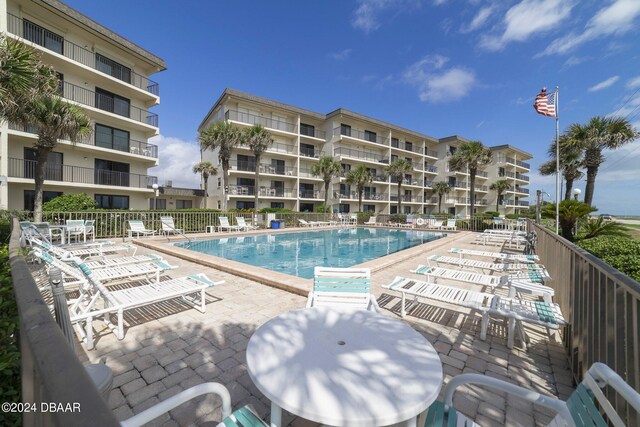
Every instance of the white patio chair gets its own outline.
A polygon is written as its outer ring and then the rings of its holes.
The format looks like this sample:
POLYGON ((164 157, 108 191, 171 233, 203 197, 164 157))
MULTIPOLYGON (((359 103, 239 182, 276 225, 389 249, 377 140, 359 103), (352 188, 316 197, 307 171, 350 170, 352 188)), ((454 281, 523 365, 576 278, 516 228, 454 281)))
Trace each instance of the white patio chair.
POLYGON ((162 228, 161 232, 163 235, 176 234, 184 234, 183 230, 181 229, 176 229, 173 217, 170 216, 160 217, 162 228))
POLYGON ((300 226, 305 227, 309 228, 312 227, 312 223, 300 218, 299 217, 298 222, 302 225, 300 226))
POLYGON ((503 230, 506 226, 506 224, 503 218, 498 217, 494 217, 493 220, 493 227, 496 228, 503 228, 503 230))
POLYGON ((79 239, 82 235, 84 237, 84 241, 86 241, 85 226, 85 220, 66 220, 66 227, 65 232, 67 237, 67 241, 71 242, 73 237, 75 237, 77 243, 79 239))
POLYGON ((499 379, 479 374, 462 374, 454 377, 449 381, 444 390, 444 398, 442 402, 436 401, 429 408, 427 412, 425 427, 464 426, 478 426, 473 421, 455 410, 453 403, 453 396, 457 388, 463 385, 472 385, 486 387, 552 410, 557 414, 547 426, 605 426, 624 427, 630 425, 621 418, 603 391, 604 387, 609 386, 616 392, 607 393, 612 397, 619 397, 625 400, 636 412, 640 412, 640 394, 626 383, 620 376, 605 364, 597 362, 593 364, 585 374, 583 380, 565 402, 551 396, 545 395, 499 379))
POLYGON ((456 223, 456 219, 447 219, 445 225, 443 220, 443 225, 440 227, 443 229, 447 230, 451 230, 456 231, 457 229, 456 223))
POLYGON ((148 236, 152 236, 156 234, 156 230, 147 230, 142 220, 128 220, 129 227, 128 232, 128 238, 132 238, 135 233, 137 238, 142 237, 148 236))
POLYGON ((367 221, 362 224, 365 225, 369 225, 369 226, 373 225, 373 226, 377 225, 376 218, 377 220, 376 216, 371 216, 367 221))
POLYGON ((84 239, 85 243, 88 238, 93 242, 95 242, 96 233, 95 226, 95 220, 85 220, 84 227, 84 239))
POLYGON ((246 231, 256 230, 260 228, 259 227, 247 223, 244 217, 236 217, 236 222, 239 227, 246 231))
POLYGON ((439 230, 444 228, 445 226, 445 221, 431 220, 430 221, 427 226, 427 228, 431 229, 435 229, 439 230))
POLYGON ((485 257, 502 260, 500 262, 513 262, 534 263, 540 259, 537 255, 509 254, 498 252, 492 252, 469 249, 451 248, 448 253, 452 253, 459 254, 461 258, 465 255, 472 256, 485 257))
POLYGON ((30 239, 32 245, 40 247, 52 253, 60 258, 83 257, 102 257, 109 254, 132 251, 132 257, 137 252, 137 245, 125 244, 115 244, 108 242, 92 244, 88 246, 81 247, 69 246, 62 247, 53 245, 41 237, 43 236, 37 236, 30 239))
POLYGON ((219 232, 223 230, 230 231, 239 231, 243 228, 237 225, 230 225, 229 221, 227 217, 220 216, 219 219, 220 225, 218 226, 218 230, 219 232))
POLYGON ((348 268, 314 267, 314 281, 313 290, 309 293, 306 308, 322 306, 341 307, 357 309, 365 309, 371 311, 380 312, 375 296, 371 294, 370 277, 371 279, 370 269, 362 268, 348 268))

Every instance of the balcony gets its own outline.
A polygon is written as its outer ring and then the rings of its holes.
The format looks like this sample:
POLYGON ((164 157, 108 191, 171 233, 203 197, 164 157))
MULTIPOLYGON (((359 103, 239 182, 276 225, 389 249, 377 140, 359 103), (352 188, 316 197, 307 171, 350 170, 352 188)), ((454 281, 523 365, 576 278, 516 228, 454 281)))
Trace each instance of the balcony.
MULTIPOLYGON (((402 184, 405 185, 419 186, 420 185, 420 181, 416 179, 406 179, 406 178, 402 180, 402 184)), ((397 179, 393 176, 390 176, 390 181, 392 184, 396 184, 398 183, 397 179)))
POLYGON ((422 149, 415 144, 406 143, 406 142, 395 141, 392 139, 391 143, 391 147, 419 154, 423 154, 423 149, 422 149))
POLYGON ((300 135, 304 137, 305 136, 307 136, 313 138, 321 139, 325 140, 326 138, 326 132, 322 130, 315 128, 312 129, 308 127, 301 127, 300 131, 300 135))
MULTIPOLYGON (((259 169, 260 174, 268 174, 288 176, 293 176, 295 171, 293 167, 289 166, 285 166, 279 167, 271 164, 261 163, 259 169)), ((241 171, 255 173, 255 163, 253 162, 230 160, 229 163, 232 171, 241 171)))
POLYGON ((424 170, 425 172, 430 173, 437 174, 437 167, 432 165, 426 165, 424 168, 424 170))
MULTIPOLYGON (((84 184, 139 188, 151 188, 152 184, 157 183, 157 177, 152 176, 98 169, 47 163, 44 180, 84 184)), ((9 177, 20 178, 33 179, 36 173, 37 161, 13 158, 9 158, 9 177)))
POLYGON ((378 144, 388 146, 388 138, 378 135, 372 136, 372 135, 361 130, 351 128, 345 129, 342 127, 337 127, 333 129, 333 136, 344 136, 364 141, 378 144))
MULTIPOLYGON (((267 148, 266 153, 275 153, 296 156, 297 147, 295 145, 276 142, 267 148)), ((243 149, 250 150, 249 146, 245 144, 242 144, 237 147, 243 149)))
POLYGON ((528 207, 529 205, 529 201, 522 201, 518 200, 518 201, 510 199, 505 199, 501 204, 505 206, 515 206, 528 207))
POLYGON ((300 152, 300 156, 302 157, 318 159, 321 155, 321 151, 316 149, 312 150, 308 149, 303 149, 301 146, 300 152))
MULTIPOLYGON (((158 146, 141 141, 129 139, 120 140, 116 139, 107 143, 100 142, 96 144, 94 131, 90 136, 90 137, 76 142, 79 144, 104 148, 132 154, 139 155, 155 159, 158 159, 158 146)), ((32 134, 36 137, 37 131, 32 127, 18 125, 14 123, 9 123, 9 129, 32 134)))
POLYGON ((506 164, 507 163, 509 163, 514 164, 523 168, 530 169, 530 164, 525 162, 519 161, 517 161, 513 158, 509 157, 505 157, 506 164))
POLYGON ((433 150, 431 150, 425 147, 424 154, 429 157, 438 158, 438 154, 437 151, 433 150))
POLYGON ((530 190, 526 188, 516 188, 512 190, 511 191, 511 192, 525 194, 530 194, 530 190))
POLYGON ((304 199, 324 200, 324 196, 325 192, 320 190, 299 190, 298 194, 299 198, 304 199))
POLYGON ((254 125, 259 124, 270 130, 275 130, 290 133, 297 133, 297 125, 293 123, 265 117, 243 112, 241 112, 234 110, 227 110, 225 114, 225 119, 250 125, 254 125))
POLYGON ((318 176, 314 176, 310 168, 302 168, 301 166, 298 173, 300 178, 304 178, 311 179, 322 180, 322 178, 318 176))
POLYGON ((39 26, 9 13, 7 13, 7 20, 8 32, 22 38, 33 42, 47 49, 64 56, 67 58, 93 69, 103 73, 148 92, 159 97, 159 84, 142 75, 136 73, 125 67, 115 67, 112 65, 120 65, 103 57, 97 58, 95 53, 85 48, 75 44, 39 26), (50 47, 45 43, 39 43, 39 41, 49 40, 53 38, 55 41, 50 47))
POLYGON ((385 159, 383 155, 365 151, 349 149, 349 148, 340 147, 334 150, 334 157, 345 157, 368 161, 371 162, 384 163, 388 163, 388 159, 385 159))
POLYGON ((507 177, 529 182, 529 176, 524 175, 519 173, 509 172, 504 172, 499 174, 499 177, 507 177))
MULTIPOLYGON (((422 196, 402 195, 400 197, 403 202, 412 203, 422 203, 423 200, 422 196)), ((392 194, 390 197, 390 201, 393 202, 397 202, 398 198, 397 194, 395 195, 392 194)))
POLYGON ((100 93, 94 92, 79 86, 66 82, 62 82, 62 96, 67 99, 78 103, 84 105, 119 115, 150 126, 158 127, 158 115, 131 105, 127 102, 123 101, 119 98, 114 98, 100 93))
MULTIPOLYGON (((469 198, 455 198, 454 200, 453 198, 453 203, 457 204, 466 205, 470 205, 471 199, 469 198)), ((487 206, 488 202, 486 199, 480 199, 479 201, 477 198, 474 204, 476 206, 487 206)), ((449 199, 447 203, 451 203, 451 199, 449 199)))

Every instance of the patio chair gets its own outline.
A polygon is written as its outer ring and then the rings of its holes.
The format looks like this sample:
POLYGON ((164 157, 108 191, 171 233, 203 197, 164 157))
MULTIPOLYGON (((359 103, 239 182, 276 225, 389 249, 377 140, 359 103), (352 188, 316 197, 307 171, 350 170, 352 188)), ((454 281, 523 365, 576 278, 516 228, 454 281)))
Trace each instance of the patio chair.
POLYGON ((223 419, 216 427, 269 427, 257 414, 251 405, 246 405, 238 409, 232 413, 231 404, 231 397, 229 392, 225 386, 219 383, 208 382, 191 387, 172 396, 139 413, 132 417, 121 422, 121 427, 137 427, 145 425, 164 414, 191 400, 207 394, 211 394, 218 395, 222 402, 221 414, 223 419))
POLYGON ((31 237, 30 240, 32 246, 39 246, 60 258, 81 257, 103 257, 106 255, 121 252, 133 251, 131 255, 134 256, 137 250, 137 245, 125 244, 115 244, 108 242, 103 242, 82 247, 68 246, 63 247, 53 245, 47 241, 40 235, 37 237, 31 237))
POLYGON ((298 222, 302 225, 300 226, 309 228, 313 226, 313 224, 312 223, 300 218, 299 217, 298 222))
POLYGON ((492 252, 469 249, 452 248, 448 251, 451 253, 459 254, 461 258, 465 255, 491 258, 498 259, 502 262, 511 262, 534 263, 540 259, 537 255, 508 254, 499 252, 492 252))
POLYGON ((490 316, 499 317, 508 320, 508 333, 507 344, 508 348, 512 348, 515 340, 516 329, 524 347, 526 347, 526 337, 522 323, 529 323, 545 327, 550 334, 555 332, 567 323, 562 315, 559 305, 554 303, 539 301, 531 301, 472 291, 397 276, 392 283, 381 287, 401 293, 401 316, 405 317, 407 312, 417 303, 419 298, 424 298, 472 309, 479 312, 482 316, 481 331, 481 339, 485 340, 490 316), (414 300, 407 309, 406 305, 406 295, 414 295, 414 300))
POLYGON ((451 218, 446 220, 446 224, 445 225, 443 220, 443 224, 441 227, 441 229, 450 230, 456 231, 457 229, 456 223, 456 219, 451 218))
POLYGON ((493 228, 503 228, 503 230, 506 226, 506 224, 503 218, 498 217, 494 217, 493 220, 493 228))
POLYGON ((484 271, 506 272, 513 273, 525 271, 530 271, 545 270, 544 266, 540 264, 522 263, 498 263, 482 261, 471 259, 467 259, 459 257, 454 257, 438 255, 431 255, 427 257, 427 262, 435 262, 436 265, 443 264, 454 265, 460 267, 467 267, 477 269, 484 271))
POLYGON ((170 216, 160 217, 162 228, 161 232, 163 235, 176 234, 184 234, 183 230, 181 229, 176 229, 173 217, 170 216))
POLYGON ((93 243, 95 241, 96 234, 95 229, 95 220, 85 220, 84 226, 85 242, 89 237, 93 243))
POLYGON ((453 404, 453 396, 457 388, 463 385, 472 385, 486 387, 552 410, 558 413, 547 426, 605 426, 624 427, 630 424, 623 421, 602 389, 608 385, 614 390, 607 390, 607 394, 612 398, 623 398, 636 412, 640 412, 640 394, 630 386, 615 372, 605 364, 596 361, 585 374, 583 380, 565 402, 551 396, 545 395, 499 379, 479 374, 463 374, 453 377, 444 388, 444 398, 442 402, 436 401, 429 408, 427 412, 425 427, 462 426, 475 426, 475 423, 464 415, 456 411, 453 404))
POLYGON ((432 220, 431 219, 427 225, 428 230, 429 229, 435 229, 439 230, 444 228, 445 226, 445 221, 432 220))
POLYGON ((219 219, 220 225, 218 226, 218 230, 219 232, 223 230, 232 231, 239 231, 243 228, 237 225, 230 225, 229 221, 227 217, 220 216, 219 219))
POLYGON ((129 227, 128 232, 128 238, 132 238, 135 233, 137 238, 142 237, 155 235, 157 232, 154 230, 147 230, 142 220, 128 220, 129 227))
POLYGON ((246 231, 256 230, 260 228, 259 227, 247 223, 244 217, 236 217, 236 221, 237 225, 246 231))
POLYGON ((67 220, 65 224, 66 224, 66 229, 62 232, 65 232, 67 237, 67 241, 71 242, 73 237, 75 237, 77 243, 82 235, 86 243, 85 224, 85 220, 67 220))
POLYGON ((358 309, 365 309, 371 311, 380 312, 379 307, 375 298, 371 293, 370 278, 371 278, 370 269, 362 268, 345 268, 323 267, 314 267, 314 279, 313 290, 309 293, 306 308, 322 306, 340 307, 358 309))
POLYGON ((377 225, 376 218, 376 216, 371 216, 367 221, 362 224, 365 225, 373 226, 377 225))

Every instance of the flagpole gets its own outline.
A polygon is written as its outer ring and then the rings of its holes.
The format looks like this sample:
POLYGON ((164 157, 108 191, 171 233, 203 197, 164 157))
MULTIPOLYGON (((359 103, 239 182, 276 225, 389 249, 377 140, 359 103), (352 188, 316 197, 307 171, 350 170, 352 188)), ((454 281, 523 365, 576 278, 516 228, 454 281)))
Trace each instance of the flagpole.
POLYGON ((556 234, 559 234, 559 215, 560 193, 560 153, 559 130, 559 111, 558 107, 559 87, 556 85, 555 102, 556 130, 556 214, 555 218, 556 224, 556 234))

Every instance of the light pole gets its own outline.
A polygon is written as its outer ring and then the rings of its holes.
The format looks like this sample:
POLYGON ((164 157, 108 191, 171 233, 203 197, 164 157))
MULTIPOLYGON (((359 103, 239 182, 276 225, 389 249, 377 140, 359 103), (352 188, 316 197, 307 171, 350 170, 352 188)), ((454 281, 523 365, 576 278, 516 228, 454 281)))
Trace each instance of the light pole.
POLYGON ((573 191, 574 196, 574 200, 576 200, 577 201, 580 194, 581 194, 581 190, 578 188, 574 188, 573 191))
POLYGON ((154 198, 153 209, 154 211, 157 210, 157 198, 159 194, 159 187, 157 183, 153 183, 152 187, 154 191, 154 198))

